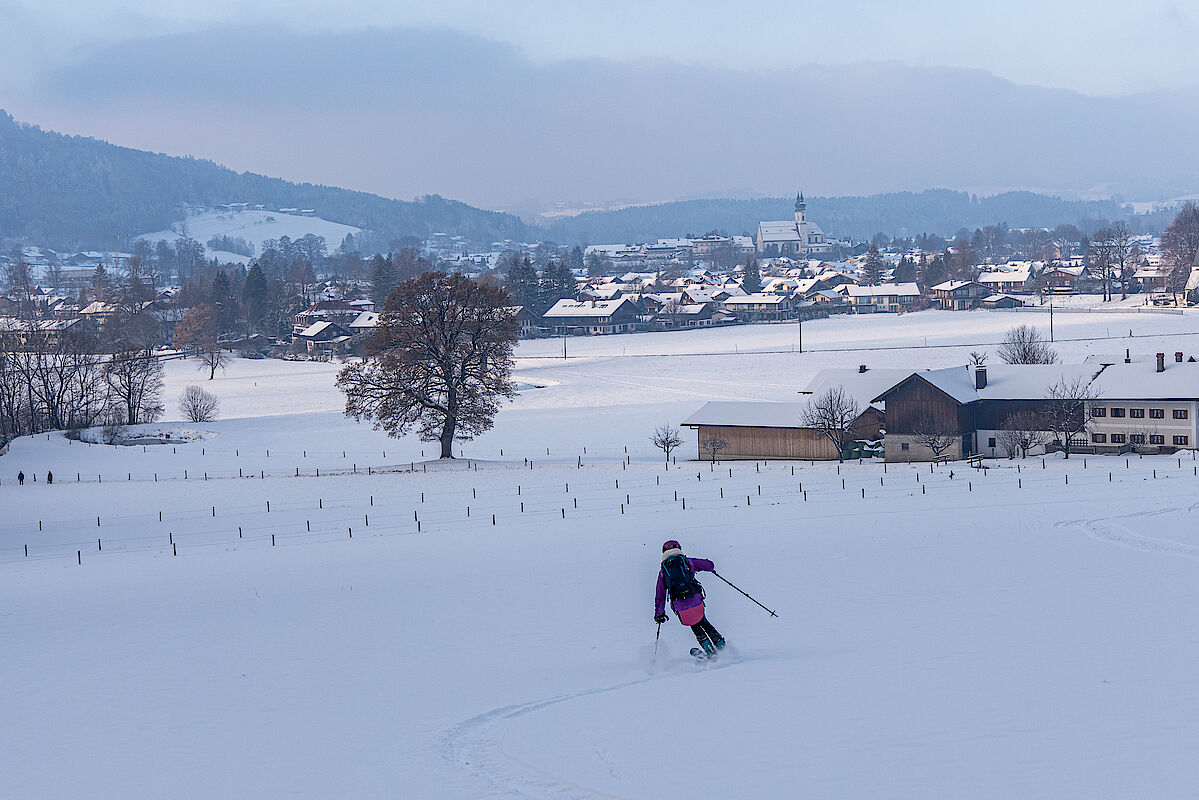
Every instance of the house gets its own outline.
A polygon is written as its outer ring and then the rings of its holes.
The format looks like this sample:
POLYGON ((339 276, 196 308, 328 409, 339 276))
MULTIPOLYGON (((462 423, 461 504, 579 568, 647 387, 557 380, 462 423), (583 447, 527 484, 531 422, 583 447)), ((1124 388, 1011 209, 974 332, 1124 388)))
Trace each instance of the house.
POLYGON ((1184 448, 1195 449, 1199 444, 1199 364, 1193 357, 1186 359, 1183 352, 1175 352, 1172 359, 1159 352, 1152 358, 1128 358, 1105 365, 1091 385, 1098 398, 1089 403, 1089 440, 1096 452, 1116 452, 1135 449, 1147 452, 1173 451, 1184 448))
POLYGON ((1043 286, 1046 292, 1061 293, 1071 293, 1075 291, 1075 286, 1085 272, 1085 266, 1068 266, 1056 264, 1047 267, 1041 272, 1043 286))
POLYGON ((297 314, 293 318, 293 332, 297 335, 317 322, 322 321, 336 322, 345 327, 358 318, 363 311, 360 307, 341 300, 324 300, 314 304, 297 314))
POLYGON ((372 311, 362 311, 347 327, 352 334, 369 333, 377 326, 379 314, 372 311))
MULTIPOLYGON (((875 402, 884 402, 887 415, 886 452, 889 461, 927 461, 938 455, 930 446, 930 433, 946 439, 940 455, 950 459, 961 459, 973 455, 1008 456, 999 442, 1009 419, 1018 412, 1029 412, 1042 417, 1054 406, 1052 386, 1077 381, 1086 386, 1095 385, 1096 378, 1109 367, 1102 364, 1080 364, 966 366, 914 372, 874 398, 875 402)), ((1071 443, 1072 448, 1089 446, 1085 438, 1073 437, 1071 443)))
POLYGON ((1166 287, 1169 275, 1167 269, 1160 267, 1140 267, 1134 273, 1132 278, 1140 284, 1144 291, 1149 291, 1162 290, 1166 287))
POLYGON ((948 280, 932 287, 935 302, 942 310, 968 310, 977 308, 982 304, 982 300, 991 293, 987 287, 980 283, 973 281, 948 280))
POLYGON ((724 308, 734 313, 743 321, 766 320, 781 320, 791 318, 793 311, 793 302, 791 298, 785 295, 776 295, 759 293, 728 297, 724 301, 724 308))
POLYGON ((642 309, 627 296, 610 300, 577 301, 563 298, 542 315, 543 325, 550 328, 555 335, 582 334, 598 335, 634 331, 641 321, 642 309))
POLYGON ((339 323, 330 321, 319 321, 295 334, 296 340, 304 343, 306 349, 309 354, 321 353, 330 354, 344 351, 352 337, 352 331, 347 327, 339 323))
POLYGON ((1019 293, 1028 291, 1032 280, 1031 265, 1026 265, 1021 268, 1009 270, 1000 270, 981 272, 975 281, 987 287, 994 293, 1019 293))
POLYGON ((699 303, 697 304, 673 304, 663 307, 654 317, 653 322, 661 327, 678 328, 687 328, 710 327, 718 323, 717 314, 723 320, 727 313, 719 310, 714 303, 699 303))
POLYGON ((1025 302, 1021 299, 1007 294, 993 294, 983 299, 982 304, 983 308, 990 309, 1005 309, 1023 307, 1025 302))
POLYGON ((506 310, 515 315, 518 325, 518 335, 523 338, 532 334, 538 327, 538 319, 529 308, 522 305, 507 307, 506 310))
POLYGON ((920 301, 921 293, 917 283, 902 283, 873 286, 861 286, 853 284, 845 284, 837 288, 846 296, 851 311, 855 313, 871 313, 900 312, 912 308, 920 301))

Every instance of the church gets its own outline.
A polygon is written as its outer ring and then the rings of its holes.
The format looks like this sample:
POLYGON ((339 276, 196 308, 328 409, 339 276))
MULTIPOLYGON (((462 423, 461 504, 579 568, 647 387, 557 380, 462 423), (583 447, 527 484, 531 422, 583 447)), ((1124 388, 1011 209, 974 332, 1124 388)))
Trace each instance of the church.
POLYGON ((816 223, 809 222, 806 217, 806 203, 801 191, 795 201, 793 220, 759 222, 756 241, 758 253, 762 255, 801 256, 825 252, 830 248, 823 231, 816 223))

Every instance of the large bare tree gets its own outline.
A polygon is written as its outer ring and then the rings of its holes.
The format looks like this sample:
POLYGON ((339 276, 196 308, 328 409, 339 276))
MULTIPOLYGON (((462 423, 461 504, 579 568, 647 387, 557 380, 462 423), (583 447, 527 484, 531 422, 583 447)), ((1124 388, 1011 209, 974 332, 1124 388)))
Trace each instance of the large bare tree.
POLYGON ((392 436, 401 436, 415 429, 422 440, 440 442, 441 458, 451 458, 454 440, 467 441, 491 428, 501 400, 516 395, 510 376, 518 328, 515 316, 505 309, 511 302, 503 289, 455 274, 428 272, 400 284, 390 296, 366 345, 367 361, 346 366, 338 375, 337 384, 346 395, 346 414, 358 420, 368 419, 392 436))
POLYGON ((1189 200, 1180 210, 1172 223, 1163 233, 1161 239, 1164 264, 1168 271, 1168 285, 1177 300, 1177 294, 1185 289, 1199 250, 1199 205, 1189 200))
POLYGON ((163 368, 157 358, 149 350, 125 350, 112 355, 105 365, 105 375, 115 403, 119 404, 126 424, 133 425, 155 421, 161 415, 163 408, 160 401, 163 384, 163 368))
POLYGON ((1086 432, 1089 422, 1089 406, 1099 397, 1092 385, 1092 378, 1086 377, 1067 378, 1063 376, 1060 380, 1050 386, 1047 393, 1050 399, 1046 407, 1044 418, 1047 429, 1053 433, 1055 439, 1062 447, 1066 458, 1070 457, 1073 437, 1086 432))
POLYGON ((1007 364, 1049 364, 1058 362, 1058 354, 1044 339, 1036 326, 1021 324, 1008 330, 996 351, 1000 358, 1007 364))
POLYGON ((861 413, 858 404, 842 385, 830 388, 810 400, 801 415, 802 426, 816 431, 830 441, 836 449, 839 461, 844 461, 844 452, 848 444, 854 437, 854 426, 861 413))

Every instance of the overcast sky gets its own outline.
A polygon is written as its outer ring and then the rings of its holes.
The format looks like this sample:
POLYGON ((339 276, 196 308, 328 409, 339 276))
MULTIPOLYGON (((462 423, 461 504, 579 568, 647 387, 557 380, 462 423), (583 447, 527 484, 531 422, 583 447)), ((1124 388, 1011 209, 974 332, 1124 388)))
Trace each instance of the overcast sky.
POLYGON ((0 0, 0 81, 19 84, 41 68, 78 55, 92 45, 226 25, 288 25, 307 32, 419 25, 444 26, 517 45, 532 60, 557 60, 575 57, 652 58, 755 69, 893 59, 912 64, 985 69, 1017 83, 1071 89, 1092 94, 1117 94, 1179 88, 1199 81, 1199 3, 1164 0, 1020 0, 965 2, 958 0, 827 0, 817 3, 794 0, 690 1, 660 0, 521 0, 515 3, 492 0, 254 0, 0 0))

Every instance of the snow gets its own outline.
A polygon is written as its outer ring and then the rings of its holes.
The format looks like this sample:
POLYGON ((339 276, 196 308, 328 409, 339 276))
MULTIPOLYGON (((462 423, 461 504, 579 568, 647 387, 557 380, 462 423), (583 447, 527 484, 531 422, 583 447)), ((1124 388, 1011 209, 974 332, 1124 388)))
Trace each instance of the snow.
MULTIPOLYGON (((572 358, 553 360, 559 340, 522 342, 514 378, 527 388, 454 463, 421 462, 430 445, 391 438, 344 418, 333 364, 238 360, 209 382, 191 360, 167 362, 167 418, 144 432, 190 436, 188 444, 119 447, 72 442, 57 434, 20 438, 0 460, 0 680, 7 689, 0 752, 6 794, 15 797, 761 797, 1184 798, 1194 794, 1199 685, 1194 675, 1199 537, 1194 456, 998 461, 985 474, 962 465, 696 463, 693 437, 669 471, 647 438, 657 424, 680 421, 711 400, 788 401, 822 369, 857 366, 916 370, 957 365, 1020 318, 1003 313, 929 311, 894 317, 838 318, 803 323, 805 353, 794 352, 795 324, 568 340, 572 358), (692 662, 690 633, 671 619, 653 653, 652 592, 661 541, 673 537, 778 613, 774 619, 714 576, 702 574, 711 619, 735 649, 712 666, 692 662), (180 423, 173 398, 191 382, 221 397, 220 421, 180 423), (17 469, 40 480, 15 486, 17 469)), ((1058 348, 1067 362, 1125 347, 1102 338, 1130 318, 1078 313, 1057 318, 1058 348)), ((1146 314, 1133 319, 1139 352, 1187 350, 1193 326, 1187 316, 1146 314)))
MULTIPOLYGON (((144 234, 138 237, 151 242, 162 240, 173 241, 185 235, 206 245, 211 238, 221 236, 244 239, 254 246, 256 256, 262 253, 262 241, 287 236, 293 240, 311 234, 325 237, 329 250, 335 250, 342 242, 347 234, 359 234, 359 228, 328 221, 318 217, 259 210, 231 211, 210 210, 195 214, 189 214, 186 219, 167 230, 144 234)), ((219 257, 222 262, 248 263, 252 258, 222 251, 218 252, 209 251, 209 257, 219 257)))
POLYGON ((807 403, 757 402, 736 402, 714 401, 705 404, 700 410, 686 418, 680 424, 684 426, 697 426, 701 425, 716 426, 769 427, 795 428, 800 426, 803 412, 807 403))

